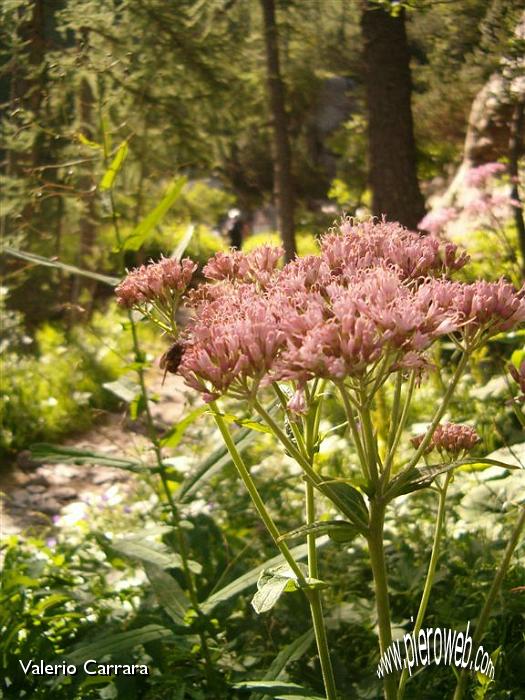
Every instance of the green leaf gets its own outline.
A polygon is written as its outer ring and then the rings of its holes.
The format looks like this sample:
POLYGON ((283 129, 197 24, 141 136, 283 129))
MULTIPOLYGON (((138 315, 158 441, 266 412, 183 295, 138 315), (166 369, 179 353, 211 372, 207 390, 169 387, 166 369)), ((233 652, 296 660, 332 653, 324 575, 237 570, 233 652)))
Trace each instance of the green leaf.
POLYGON ((490 467, 495 466, 507 470, 517 470, 521 468, 519 459, 512 452, 512 448, 502 448, 488 457, 466 458, 452 462, 420 467, 414 467, 408 472, 397 475, 390 484, 385 495, 390 499, 429 487, 438 475, 444 474, 454 469, 464 472, 484 470, 490 467), (504 462, 494 457, 502 456, 510 461, 504 462))
POLYGON ((252 606, 257 613, 260 614, 269 610, 274 606, 285 591, 293 591, 298 589, 297 579, 291 570, 285 565, 288 575, 272 573, 276 570, 264 570, 261 574, 257 586, 258 589, 251 601, 252 606))
POLYGON ((152 229, 158 225, 168 211, 178 199, 186 182, 186 177, 178 177, 169 186, 162 200, 137 226, 124 243, 124 249, 136 251, 141 247, 146 240, 152 229))
POLYGON ((339 542, 344 542, 352 540, 357 536, 358 532, 357 528, 351 523, 345 521, 331 520, 320 521, 299 527, 280 536, 278 541, 293 539, 313 534, 317 537, 327 534, 333 540, 339 542))
POLYGON ((124 376, 114 381, 103 383, 103 387, 125 402, 131 404, 141 392, 140 385, 128 377, 124 376))
MULTIPOLYGON (((176 568, 183 569, 183 564, 182 559, 179 554, 170 551, 166 546, 161 543, 146 542, 143 538, 129 537, 110 541, 106 540, 102 543, 105 548, 127 558, 138 561, 142 563, 153 564, 163 569, 170 568, 176 568)), ((196 574, 200 574, 202 570, 202 566, 197 562, 192 560, 188 560, 188 565, 191 571, 196 574)))
POLYGON ((207 406, 201 406, 191 412, 180 421, 174 425, 166 435, 160 441, 161 446, 173 448, 177 447, 181 440, 187 428, 199 418, 203 413, 207 411, 207 406))
POLYGON ((162 568, 152 563, 145 563, 144 568, 150 582, 160 605, 177 625, 182 626, 187 626, 185 619, 185 614, 190 606, 190 602, 175 578, 166 573, 162 568))
POLYGON ((335 480, 331 480, 323 483, 321 487, 322 492, 338 507, 361 532, 367 531, 369 520, 369 516, 367 507, 363 497, 357 489, 344 481, 335 480))
POLYGON ((83 269, 48 258, 28 252, 18 250, 8 246, 3 246, 2 252, 34 264, 61 270, 67 273, 85 277, 96 280, 111 286, 115 286, 121 282, 119 278, 109 276, 83 269))
MULTIPOLYGON (((255 567, 221 589, 210 595, 201 605, 201 609, 208 615, 217 605, 230 599, 255 585, 262 571, 269 568, 277 566, 285 562, 281 554, 255 567)), ((296 561, 302 559, 307 556, 308 548, 306 544, 302 544, 289 550, 296 561)), ((317 544, 318 548, 323 546, 329 541, 328 537, 319 539, 317 544)))
MULTIPOLYGON (((286 680, 286 667, 291 663, 300 659, 306 652, 311 645, 314 639, 314 633, 312 628, 305 633, 294 640, 294 641, 282 648, 266 672, 262 680, 269 681, 286 680)), ((249 700, 259 700, 262 696, 257 693, 253 693, 249 700)), ((265 694, 262 700, 266 700, 269 696, 265 694)))
POLYGON ((314 631, 311 629, 297 638, 291 643, 282 648, 268 669, 264 676, 263 680, 279 680, 280 675, 285 671, 287 665, 301 658, 311 645, 314 639, 314 631))
MULTIPOLYGON (((296 575, 287 563, 266 569, 261 572, 257 584, 258 589, 251 602, 252 606, 258 614, 270 610, 277 602, 284 592, 292 592, 299 589, 300 585, 296 575)), ((299 564, 300 567, 310 588, 325 588, 328 584, 320 580, 313 578, 307 576, 307 569, 305 565, 299 564)))
POLYGON ((151 624, 140 628, 110 635, 98 637, 96 641, 79 647, 71 652, 66 652, 65 657, 73 664, 78 665, 83 663, 90 658, 102 659, 106 655, 120 654, 137 646, 160 640, 173 638, 173 631, 159 625, 151 624))
POLYGON ((100 191, 104 191, 112 188, 116 177, 121 168, 123 163, 127 156, 128 152, 128 144, 126 139, 118 148, 114 158, 103 176, 99 186, 100 191))
POLYGON ((298 697, 307 698, 310 700, 325 700, 322 696, 316 695, 309 689, 295 683, 276 680, 256 680, 252 681, 244 681, 236 683, 233 688, 237 690, 250 690, 262 692, 272 697, 279 698, 286 694, 286 696, 293 697, 298 700, 298 697))

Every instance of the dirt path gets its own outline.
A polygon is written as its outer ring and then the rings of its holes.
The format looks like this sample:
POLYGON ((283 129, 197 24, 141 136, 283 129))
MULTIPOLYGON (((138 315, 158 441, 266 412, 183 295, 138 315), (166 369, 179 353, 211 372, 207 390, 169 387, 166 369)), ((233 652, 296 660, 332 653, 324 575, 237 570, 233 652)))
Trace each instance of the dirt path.
MULTIPOLYGON (((138 481, 132 473, 117 468, 100 465, 77 465, 66 463, 34 463, 28 454, 22 452, 17 463, 9 472, 2 473, 0 480, 0 537, 5 537, 26 530, 40 529, 56 524, 61 516, 81 511, 89 504, 104 504, 112 501, 126 499, 134 490, 138 481)), ((85 450, 91 450, 109 456, 143 457, 150 447, 142 425, 130 423, 125 414, 120 415, 110 414, 103 423, 96 426, 84 434, 63 441, 62 445, 85 450)), ((179 419, 184 412, 186 399, 184 386, 180 378, 170 376, 162 386, 159 370, 153 370, 149 378, 150 391, 159 397, 150 407, 155 423, 160 430, 170 426, 179 419)))

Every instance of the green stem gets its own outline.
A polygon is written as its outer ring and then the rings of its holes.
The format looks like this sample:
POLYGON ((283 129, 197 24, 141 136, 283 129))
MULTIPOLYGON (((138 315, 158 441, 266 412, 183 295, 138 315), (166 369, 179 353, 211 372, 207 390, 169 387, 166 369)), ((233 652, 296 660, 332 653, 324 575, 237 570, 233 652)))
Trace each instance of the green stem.
POLYGON ((314 631, 321 667, 326 696, 327 700, 337 700, 337 693, 328 646, 324 621, 320 592, 317 590, 309 590, 308 595, 314 631))
POLYGON ((416 465, 428 446, 436 428, 447 408, 454 391, 467 363, 469 355, 465 352, 462 356, 457 366, 451 381, 444 396, 441 404, 435 413, 431 423, 424 437, 415 454, 403 471, 402 473, 407 473, 416 465))
MULTIPOLYGON (((446 497, 449 483, 452 477, 452 472, 447 472, 444 483, 439 492, 439 502, 433 541, 432 552, 419 608, 413 632, 414 637, 416 637, 422 626, 435 576, 435 574, 440 552, 440 546, 445 516, 446 497)), ((406 667, 402 672, 398 690, 398 700, 402 700, 408 675, 406 667)))
MULTIPOLYGON (((398 371, 396 377, 394 394, 391 412, 391 421, 390 428, 387 440, 387 450, 390 451, 394 442, 397 426, 398 428, 399 411, 401 399, 401 393, 403 377, 401 371, 398 371)), ((386 469, 386 462, 385 467, 386 469)))
POLYGON ((354 415, 352 406, 344 383, 337 383, 337 387, 341 395, 349 425, 365 479, 370 482, 371 478, 370 473, 368 468, 368 464, 364 449, 354 415))
POLYGON ((384 466, 382 478, 382 482, 385 488, 388 484, 395 454, 407 421, 411 401, 415 385, 416 373, 412 372, 409 382, 407 393, 399 422, 395 428, 395 434, 386 459, 384 466))
MULTIPOLYGON (((308 592, 307 596, 309 601, 314 632, 326 694, 328 700, 336 700, 337 694, 327 639, 322 606, 321 592, 316 588, 308 592)), ((310 578, 319 579, 315 534, 308 534, 307 538, 308 552, 308 572, 310 578)), ((306 482, 305 486, 306 492, 306 524, 311 524, 315 522, 315 511, 314 488, 310 482, 306 482)))
POLYGON ((361 415, 361 419, 363 427, 363 432, 365 439, 365 446, 368 457, 369 472, 371 477, 371 481, 374 486, 377 486, 379 477, 378 470, 378 466, 377 443, 375 438, 371 418, 369 406, 362 408, 361 415))
MULTIPOLYGON (((377 499, 373 499, 370 504, 370 524, 367 538, 368 542, 370 559, 374 582, 380 645, 380 654, 384 654, 392 642, 388 587, 387 582, 385 557, 384 552, 383 535, 385 512, 385 504, 377 499)), ((391 674, 384 679, 385 700, 396 700, 397 692, 397 684, 395 675, 391 674)))
POLYGON ((277 547, 295 575, 300 585, 306 588, 307 584, 306 580, 298 565, 285 542, 279 540, 281 534, 270 516, 253 480, 238 451, 216 402, 210 402, 209 405, 213 413, 215 421, 236 468, 251 498, 258 513, 277 547))
MULTIPOLYGON (((525 507, 521 507, 521 513, 505 550, 504 555, 486 598, 483 608, 478 619, 475 633, 473 636, 473 650, 477 647, 482 639, 490 616, 491 610, 499 591, 504 578, 506 574, 514 551, 525 528, 525 507)), ((454 695, 452 700, 462 700, 467 687, 469 678, 467 670, 461 670, 454 695)))
MULTIPOLYGON (((162 451, 151 413, 148 393, 145 380, 145 374, 142 366, 143 356, 140 346, 136 325, 131 310, 128 310, 128 318, 131 330, 133 352, 137 366, 136 372, 138 377, 142 401, 145 408, 146 424, 149 439, 153 448, 164 493, 170 507, 183 571, 191 605, 201 624, 198 633, 205 662, 207 683, 210 689, 214 686, 215 673, 206 636, 202 628, 206 620, 206 616, 202 613, 198 601, 197 590, 194 577, 189 565, 189 556, 177 508, 172 496, 162 455, 162 451)), ((123 271, 123 253, 122 240, 113 190, 112 187, 109 192, 109 196, 112 221, 118 248, 119 258, 119 269, 123 271)), ((107 140, 101 116, 101 125, 103 137, 103 148, 104 160, 107 168, 109 155, 107 147, 107 140)))
POLYGON ((308 459, 298 450, 290 439, 285 434, 276 423, 271 416, 261 405, 257 400, 253 400, 253 405, 255 409, 270 428, 279 441, 282 443, 286 450, 297 462, 304 472, 309 481, 319 490, 345 515, 350 519, 354 518, 354 513, 350 511, 345 503, 323 478, 313 469, 308 459))

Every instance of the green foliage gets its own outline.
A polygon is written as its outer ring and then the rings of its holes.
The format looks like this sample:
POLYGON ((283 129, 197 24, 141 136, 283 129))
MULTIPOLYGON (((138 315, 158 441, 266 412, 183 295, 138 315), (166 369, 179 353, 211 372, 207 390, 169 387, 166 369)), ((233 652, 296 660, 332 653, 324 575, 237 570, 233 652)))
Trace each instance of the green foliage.
POLYGON ((53 441, 71 432, 88 428, 94 419, 97 409, 112 409, 117 405, 113 396, 101 386, 116 378, 122 371, 122 356, 129 348, 129 336, 123 329, 121 317, 115 313, 107 314, 96 312, 88 325, 75 327, 68 333, 55 325, 46 324, 37 331, 31 354, 20 354, 10 351, 5 353, 2 364, 2 385, 0 393, 0 410, 2 418, 2 431, 0 437, 0 451, 6 453, 26 448, 30 443, 40 440, 53 441))

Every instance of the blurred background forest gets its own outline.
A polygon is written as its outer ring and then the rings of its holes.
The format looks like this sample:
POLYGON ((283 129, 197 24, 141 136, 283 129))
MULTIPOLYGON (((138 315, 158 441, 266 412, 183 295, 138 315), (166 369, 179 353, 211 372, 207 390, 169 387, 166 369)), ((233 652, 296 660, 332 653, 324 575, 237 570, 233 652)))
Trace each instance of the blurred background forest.
MULTIPOLYGON (((32 443, 57 443, 90 450, 105 438, 84 431, 112 425, 109 452, 137 438, 145 465, 153 450, 141 442, 146 432, 155 448, 163 447, 174 483, 209 452, 215 457, 184 491, 180 507, 194 526, 187 538, 196 558, 207 550, 200 586, 206 595, 217 589, 216 571, 225 570, 225 580, 243 572, 240 560, 259 565, 261 554, 250 550, 258 531, 236 486, 218 504, 212 487, 217 474, 216 433, 190 425, 198 408, 172 377, 162 388, 158 359, 167 348, 145 324, 135 323, 114 302, 113 287, 129 268, 183 251, 202 267, 212 255, 233 245, 248 250, 264 242, 283 243, 287 258, 317 252, 316 239, 342 214, 386 217, 423 232, 444 229, 471 253, 473 273, 494 281, 503 275, 519 286, 525 272, 525 229, 522 215, 525 83, 525 8, 522 0, 377 0, 2 0, 0 70, 2 197, 0 224, 3 247, 0 296, 2 366, 0 444, 2 484, 13 496, 13 534, 29 524, 49 528, 8 542, 4 594, 20 620, 0 619, 5 644, 0 648, 13 684, 4 697, 22 697, 11 641, 19 654, 52 656, 98 631, 154 622, 158 611, 142 587, 144 580, 107 549, 103 534, 115 526, 115 512, 128 529, 162 517, 159 490, 146 479, 133 497, 117 495, 108 476, 91 514, 60 510, 78 496, 66 464, 83 462, 138 472, 137 462, 78 454, 28 453, 32 443), (490 187, 472 203, 468 173, 473 167, 502 163, 490 187), (60 465, 64 476, 53 499, 36 505, 59 471, 34 472, 39 463, 60 465), (66 586, 79 588, 76 600, 61 597, 66 586), (31 508, 45 515, 38 521, 23 520, 31 508), (19 490, 31 478, 32 497, 19 490), (62 512, 63 536, 54 529, 62 512), (84 526, 68 530, 81 516, 84 526)), ((495 564, 496 551, 504 546, 503 522, 483 509, 482 491, 462 506, 460 532, 470 536, 451 541, 432 613, 439 612, 441 625, 464 622, 495 564), (484 526, 499 540, 493 552, 476 528, 484 526), (453 602, 446 598, 452 579, 460 592, 453 602)), ((329 555, 336 577, 352 569, 354 604, 343 603, 331 617, 338 678, 348 697, 375 698, 380 691, 372 673, 376 650, 362 547, 329 555)), ((496 342, 483 354, 452 411, 456 417, 470 416, 483 438, 484 454, 517 443, 523 436, 508 404, 509 382, 494 376, 512 357, 517 366, 523 355, 523 331, 496 342)), ((149 654, 163 681, 119 680, 68 689, 33 689, 27 697, 206 698, 195 650, 164 648, 154 635, 149 654)), ((275 652, 273 623, 227 608, 220 614, 217 669, 229 682, 268 666, 275 652)), ((432 503, 422 498, 414 511, 399 509, 391 567, 397 582, 393 606, 398 620, 410 618, 406 595, 425 566, 432 503)), ((489 641, 491 651, 506 641, 505 680, 496 695, 480 683, 475 698, 523 698, 523 609, 512 595, 501 609, 489 641)), ((264 441, 247 449, 252 465, 265 458, 276 473, 275 489, 267 494, 283 521, 293 521, 294 497, 280 493, 280 464, 264 441)), ((296 640, 301 608, 292 602, 275 634, 296 640)), ((433 686, 416 685, 413 698, 441 698, 450 685, 440 670, 433 686)), ((336 434, 329 458, 342 469, 346 458, 336 434)), ((312 652, 300 678, 317 688, 312 652)), ((514 586, 522 585, 523 567, 516 566, 510 576, 514 586)), ((292 680, 299 656, 290 654, 292 680)), ((426 404, 411 420, 422 421, 426 404)), ((231 689, 216 697, 237 697, 231 689)), ((436 388, 428 386, 427 406, 436 388)), ((333 426, 342 419, 334 408, 333 426)))

